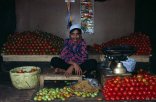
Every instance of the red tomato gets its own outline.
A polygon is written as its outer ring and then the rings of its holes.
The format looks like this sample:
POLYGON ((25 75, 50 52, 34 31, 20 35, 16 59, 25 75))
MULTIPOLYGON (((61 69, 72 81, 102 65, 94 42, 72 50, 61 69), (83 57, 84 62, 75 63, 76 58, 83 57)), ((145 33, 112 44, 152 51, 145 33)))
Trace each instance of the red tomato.
POLYGON ((131 96, 132 95, 132 91, 128 91, 128 95, 131 96))
POLYGON ((125 99, 127 100, 129 100, 132 99, 128 96, 127 95, 125 99))
POLYGON ((122 93, 120 91, 116 94, 119 96, 122 96, 122 93))
POLYGON ((134 90, 134 87, 132 85, 129 90, 132 91, 134 90))
POLYGON ((114 98, 116 97, 112 96, 109 98, 113 101, 116 99, 114 98))
POLYGON ((115 100, 119 101, 117 100, 120 100, 120 98, 121 97, 117 96, 116 95, 115 100))
POLYGON ((140 96, 138 96, 140 95, 136 96, 136 100, 140 100, 140 96))
POLYGON ((116 92, 120 89, 118 87, 114 87, 114 91, 116 92))
POLYGON ((124 92, 124 88, 121 87, 120 90, 120 92, 124 92))
POLYGON ((125 96, 127 96, 127 91, 124 91, 123 94, 125 96))
POLYGON ((121 100, 125 100, 125 97, 123 96, 122 95, 121 100))

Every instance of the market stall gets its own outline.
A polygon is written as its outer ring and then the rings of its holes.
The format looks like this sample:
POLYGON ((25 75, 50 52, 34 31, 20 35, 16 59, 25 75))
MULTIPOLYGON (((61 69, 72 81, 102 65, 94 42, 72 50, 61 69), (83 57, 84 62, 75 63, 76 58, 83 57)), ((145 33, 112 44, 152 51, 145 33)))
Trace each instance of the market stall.
MULTIPOLYGON (((96 100, 106 100, 110 101, 117 100, 155 100, 156 96, 155 85, 156 87, 155 81, 155 77, 151 74, 142 74, 142 76, 137 76, 139 75, 132 72, 124 71, 121 74, 113 69, 100 66, 99 70, 100 74, 100 80, 98 79, 92 80, 94 79, 85 79, 80 76, 72 76, 67 78, 63 75, 46 74, 40 73, 35 79, 37 83, 34 88, 38 87, 40 84, 40 88, 34 94, 32 99, 35 101, 50 101, 55 99, 58 100, 67 100, 72 97, 79 97, 80 99, 89 98, 96 98, 96 100), (76 84, 65 85, 61 88, 47 88, 44 82, 48 80, 62 80, 66 81, 71 80, 78 80, 76 84), (130 85, 132 85, 127 83, 130 81, 135 81, 139 84, 134 84, 132 88, 139 92, 132 91, 130 85), (150 91, 144 93, 143 90, 139 88, 139 89, 134 87, 140 87, 145 88, 150 91), (127 86, 122 86, 125 82, 127 86), (114 84, 118 83, 117 88, 114 84), (147 81, 148 78, 152 81, 147 81), (101 93, 104 95, 100 96, 100 94, 101 93), (112 90, 109 90, 111 86, 112 90), (135 94, 139 94, 136 97, 135 94), (145 94, 149 94, 146 97, 145 94), (119 97, 114 97, 117 95, 119 97), (125 97, 123 98, 123 94, 125 97), (110 92, 113 91, 113 93, 110 92)), ((41 63, 45 63, 44 68, 40 67, 42 73, 42 69, 50 67, 48 63, 49 63, 52 57, 58 57, 62 47, 63 43, 63 39, 51 34, 46 33, 46 35, 40 32, 26 32, 22 33, 16 33, 8 37, 8 41, 4 45, 1 55, 3 59, 3 63, 2 64, 4 69, 8 67, 15 68, 10 66, 15 62, 19 66, 23 62, 27 63, 23 66, 28 66, 30 61, 32 65, 36 66, 40 66, 41 63)), ((139 47, 136 53, 127 57, 132 58, 137 62, 150 63, 151 51, 149 47, 149 50, 145 42, 143 47, 142 43, 141 45, 145 50, 140 52, 140 46, 135 44, 135 47, 139 47)), ((104 62, 108 55, 104 53, 101 53, 102 49, 96 48, 98 46, 94 46, 95 52, 93 53, 89 51, 89 59, 96 59, 100 64, 104 62)), ((25 71, 20 69, 20 71, 13 71, 13 74, 18 74, 19 76, 23 74, 29 75, 32 71, 25 71)), ((102 44, 99 48, 104 48, 113 45, 107 42, 106 44, 102 44)), ((29 77, 25 77, 25 85, 30 86, 27 79, 29 77)), ((126 40, 121 39, 123 41, 119 43, 125 43, 126 40)), ((140 36, 144 38, 148 38, 146 36, 140 36)), ((112 42, 114 46, 115 45, 114 41, 112 42)), ((23 83, 22 80, 19 82, 23 83)), ((16 80, 14 80, 16 83, 17 84, 16 80)), ((117 44, 120 45, 122 44, 117 44)))
MULTIPOLYGON (((3 59, 3 61, 31 61, 48 62, 50 61, 52 57, 58 57, 61 50, 63 46, 63 39, 53 34, 45 32, 38 31, 32 32, 28 31, 26 32, 20 32, 22 33, 17 32, 9 35, 7 42, 4 44, 1 53, 1 55, 3 59)), ((106 42, 102 43, 101 45, 95 44, 93 46, 94 53, 92 53, 92 49, 88 49, 89 54, 89 58, 93 58, 97 60, 99 62, 103 61, 105 58, 105 54, 101 52, 103 48, 112 46, 117 45, 130 45, 136 47, 136 53, 133 54, 128 57, 134 58, 137 62, 149 62, 150 57, 152 56, 151 53, 151 46, 150 41, 148 36, 143 33, 134 33, 127 36, 126 36, 106 42)))

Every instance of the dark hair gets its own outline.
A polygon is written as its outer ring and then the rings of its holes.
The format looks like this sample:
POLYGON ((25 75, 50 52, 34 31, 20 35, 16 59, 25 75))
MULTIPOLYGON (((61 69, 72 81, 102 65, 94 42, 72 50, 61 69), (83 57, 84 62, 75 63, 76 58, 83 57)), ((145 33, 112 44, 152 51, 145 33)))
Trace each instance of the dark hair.
POLYGON ((82 34, 82 33, 81 29, 77 28, 75 28, 71 30, 70 33, 70 34, 74 31, 76 30, 80 33, 78 34, 82 34))

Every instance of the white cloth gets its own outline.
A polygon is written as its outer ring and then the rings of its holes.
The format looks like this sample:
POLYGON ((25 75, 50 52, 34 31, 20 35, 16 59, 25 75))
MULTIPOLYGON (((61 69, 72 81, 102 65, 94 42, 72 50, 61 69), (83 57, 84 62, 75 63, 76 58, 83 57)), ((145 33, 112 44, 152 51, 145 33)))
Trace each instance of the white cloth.
POLYGON ((128 72, 133 72, 135 68, 136 62, 133 58, 131 58, 127 57, 129 58, 125 61, 120 61, 122 62, 124 67, 126 68, 128 72))
POLYGON ((81 25, 79 24, 74 24, 70 27, 70 31, 76 28, 81 29, 81 25))

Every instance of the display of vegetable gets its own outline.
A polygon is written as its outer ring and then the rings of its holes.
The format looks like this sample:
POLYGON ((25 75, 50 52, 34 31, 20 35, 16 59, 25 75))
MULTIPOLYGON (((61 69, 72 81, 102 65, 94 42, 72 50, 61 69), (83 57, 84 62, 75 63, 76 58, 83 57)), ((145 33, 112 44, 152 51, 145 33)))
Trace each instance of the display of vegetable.
POLYGON ((106 81, 103 86, 102 90, 103 94, 105 100, 110 101, 128 100, 136 100, 140 101, 151 100, 155 100, 156 98, 156 76, 148 73, 141 70, 139 73, 133 76, 125 77, 117 77, 106 80, 106 81))
POLYGON ((95 51, 101 52, 102 49, 106 47, 108 47, 120 45, 127 45, 134 46, 136 48, 136 52, 135 55, 150 55, 152 50, 151 45, 150 39, 148 35, 144 33, 140 32, 134 32, 136 33, 132 33, 129 35, 125 36, 115 39, 113 39, 107 42, 103 42, 102 44, 96 44, 96 43, 92 46, 97 50, 95 51))
POLYGON ((3 46, 2 49, 2 53, 6 55, 46 55, 59 54, 63 46, 63 38, 61 38, 53 34, 45 32, 38 31, 34 32, 27 31, 25 32, 20 32, 22 33, 17 32, 9 35, 7 41, 3 46))
POLYGON ((69 98, 73 96, 84 97, 82 98, 89 97, 96 97, 98 94, 98 92, 88 92, 76 91, 69 87, 65 87, 61 88, 45 88, 41 89, 37 92, 33 98, 34 101, 51 101, 57 99, 59 99, 63 101, 68 99, 69 98))

